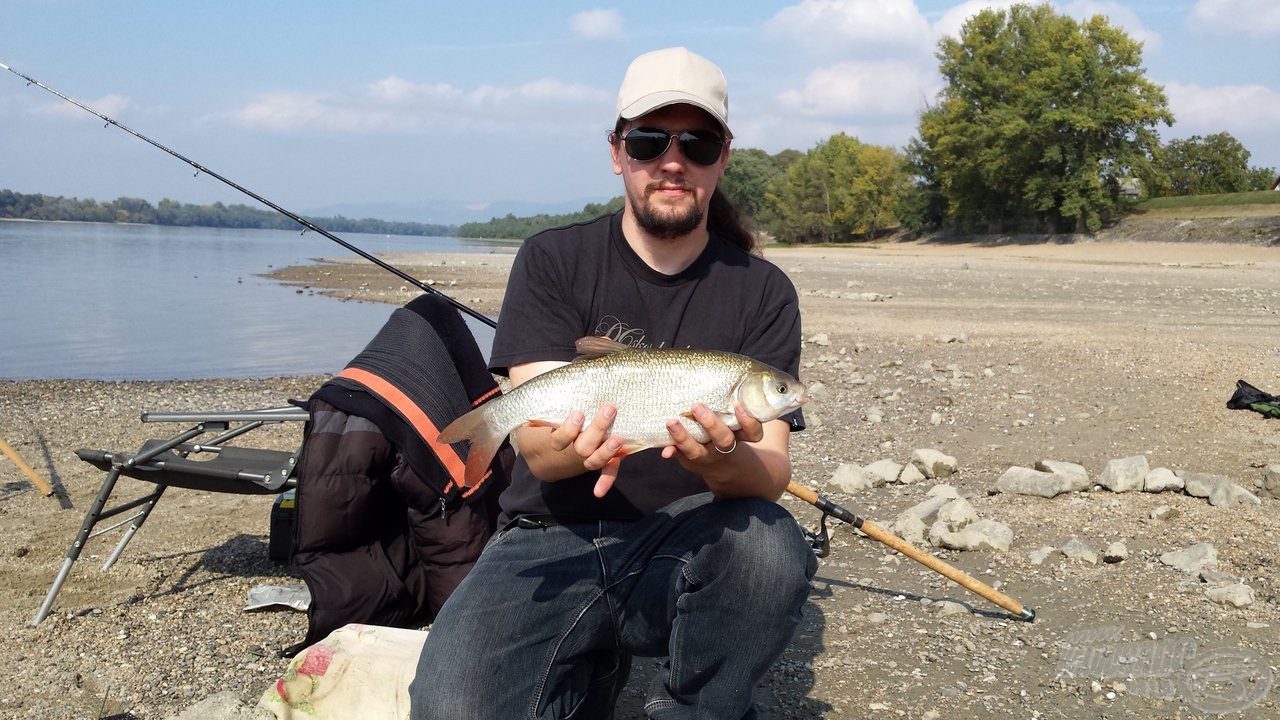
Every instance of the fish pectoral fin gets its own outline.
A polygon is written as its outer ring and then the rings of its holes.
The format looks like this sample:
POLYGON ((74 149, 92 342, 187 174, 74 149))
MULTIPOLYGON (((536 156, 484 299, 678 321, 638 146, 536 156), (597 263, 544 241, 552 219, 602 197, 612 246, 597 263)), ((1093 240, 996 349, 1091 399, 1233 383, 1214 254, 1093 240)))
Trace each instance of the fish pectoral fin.
MULTIPOLYGON (((739 426, 736 415, 732 412, 713 412, 717 416, 730 428, 736 430, 739 426)), ((680 414, 679 417, 686 418, 696 423, 698 422, 692 411, 687 411, 680 414)))
POLYGON ((629 455, 648 449, 654 446, 645 443, 634 441, 625 441, 620 450, 618 455, 629 455))
POLYGON ((538 419, 532 419, 524 423, 530 427, 547 427, 554 428, 559 427, 559 423, 552 422, 538 419))

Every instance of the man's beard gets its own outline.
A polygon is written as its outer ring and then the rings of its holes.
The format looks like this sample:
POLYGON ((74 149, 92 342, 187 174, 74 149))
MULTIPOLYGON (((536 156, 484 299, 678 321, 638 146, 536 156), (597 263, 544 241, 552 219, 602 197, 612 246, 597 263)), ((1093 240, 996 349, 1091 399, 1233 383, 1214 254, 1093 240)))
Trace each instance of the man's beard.
POLYGON ((634 204, 635 218, 638 225, 649 234, 659 239, 675 239, 690 234, 701 226, 704 216, 702 209, 696 202, 691 202, 686 208, 674 208, 676 214, 659 212, 650 199, 649 194, 658 188, 656 184, 647 188, 641 202, 634 204))

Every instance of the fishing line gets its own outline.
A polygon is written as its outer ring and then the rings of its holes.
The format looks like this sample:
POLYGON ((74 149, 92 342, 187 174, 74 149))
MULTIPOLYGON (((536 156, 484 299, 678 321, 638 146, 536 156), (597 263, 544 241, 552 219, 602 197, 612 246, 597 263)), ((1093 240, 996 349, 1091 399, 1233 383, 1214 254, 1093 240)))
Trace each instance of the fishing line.
POLYGON ((169 154, 196 169, 196 176, 203 173, 250 197, 301 225, 305 229, 315 232, 335 242, 424 291, 439 296, 456 308, 492 328, 496 328, 496 321, 460 302, 388 263, 331 233, 308 220, 276 204, 212 170, 92 108, 1 62, 0 67, 26 80, 28 85, 34 85, 96 116, 104 121, 169 154))

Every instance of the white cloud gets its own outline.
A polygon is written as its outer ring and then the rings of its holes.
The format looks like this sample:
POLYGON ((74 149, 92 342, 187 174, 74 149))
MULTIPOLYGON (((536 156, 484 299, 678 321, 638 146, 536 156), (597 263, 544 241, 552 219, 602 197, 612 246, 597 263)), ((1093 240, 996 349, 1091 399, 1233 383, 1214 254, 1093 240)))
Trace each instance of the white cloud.
POLYGON ((1261 85, 1243 85, 1208 87, 1176 83, 1164 83, 1165 88, 1178 130, 1199 134, 1227 131, 1232 133, 1256 130, 1273 130, 1280 125, 1280 92, 1261 85))
POLYGON ((903 62, 885 61, 881 62, 847 62, 816 69, 810 73, 802 89, 786 91, 779 97, 783 105, 807 115, 825 117, 913 114, 921 110, 925 102, 936 94, 940 81, 932 72, 923 70, 921 66, 903 62))
POLYGON ((799 4, 784 8, 767 22, 768 27, 812 47, 826 51, 838 51, 846 55, 861 55, 888 46, 930 49, 928 23, 912 0, 803 0, 799 4))
POLYGON ((1280 36, 1280 4, 1273 0, 1197 0, 1191 14, 1191 21, 1193 25, 1199 24, 1210 30, 1227 34, 1242 34, 1262 37, 1269 36, 1280 36))
POLYGON ((932 27, 934 37, 939 38, 946 36, 958 38, 964 22, 973 16, 986 9, 997 9, 1006 10, 1021 0, 968 0, 949 9, 932 27))
MULTIPOLYGON (((1145 48, 1150 49, 1160 46, 1161 37, 1144 26, 1137 14, 1120 3, 1104 0, 1072 0, 1068 2, 1055 4, 1055 11, 1079 21, 1084 21, 1096 15, 1106 15, 1110 24, 1121 28, 1133 39, 1143 42, 1145 48)), ((936 37, 949 36, 957 38, 965 21, 985 9, 1007 10, 1015 4, 1027 0, 969 0, 951 8, 932 26, 936 37)))
POLYGON ((1159 47, 1162 41, 1159 34, 1145 27, 1135 12, 1117 2, 1094 0, 1073 0, 1059 6, 1058 11, 1079 21, 1084 21, 1096 15, 1106 16, 1110 25, 1123 29, 1129 37, 1144 44, 1144 49, 1151 50, 1159 47))
POLYGON ((264 95, 230 115, 234 121, 247 126, 283 132, 305 129, 351 134, 386 132, 410 134, 436 130, 458 131, 478 128, 511 127, 529 122, 531 117, 558 118, 547 122, 574 122, 583 110, 608 105, 609 95, 597 89, 550 79, 543 79, 512 87, 483 85, 467 91, 446 83, 415 83, 393 75, 352 93, 318 94, 283 92, 264 95))
POLYGON ((570 27, 575 34, 581 37, 591 39, 613 38, 622 36, 622 16, 617 10, 611 10, 598 9, 577 13, 570 18, 570 27))
MULTIPOLYGON (((129 98, 114 94, 110 94, 97 99, 84 101, 83 104, 113 119, 129 105, 129 98)), ((84 118, 84 110, 76 106, 61 100, 57 100, 35 107, 35 113, 75 118, 84 118)))

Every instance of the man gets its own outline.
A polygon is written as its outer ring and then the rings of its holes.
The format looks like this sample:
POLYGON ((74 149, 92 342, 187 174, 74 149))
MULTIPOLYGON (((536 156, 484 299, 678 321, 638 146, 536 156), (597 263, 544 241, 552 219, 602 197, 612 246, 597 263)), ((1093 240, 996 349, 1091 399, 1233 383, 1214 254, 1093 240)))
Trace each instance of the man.
MULTIPOLYGON (((711 439, 699 444, 672 418, 669 446, 621 457, 622 438, 609 434, 615 407, 577 409, 558 427, 522 427, 514 434, 520 453, 496 533, 475 567, 441 611, 430 632, 411 690, 412 717, 419 719, 608 718, 634 656, 667 658, 649 687, 645 710, 649 718, 754 718, 753 689, 795 633, 817 563, 793 518, 776 503, 790 480, 789 431, 804 428, 799 412, 763 424, 736 408, 741 428, 736 433, 702 404, 690 409, 711 439)), ((741 353, 796 375, 800 351, 800 322, 795 288, 778 268, 751 254, 751 238, 716 188, 728 161, 730 140, 725 77, 713 63, 680 47, 643 54, 629 66, 619 93, 615 127, 609 138, 614 172, 624 180, 622 213, 536 235, 524 244, 513 267, 489 366, 517 385, 571 360, 578 337, 599 334, 633 346, 693 347, 741 353)))

